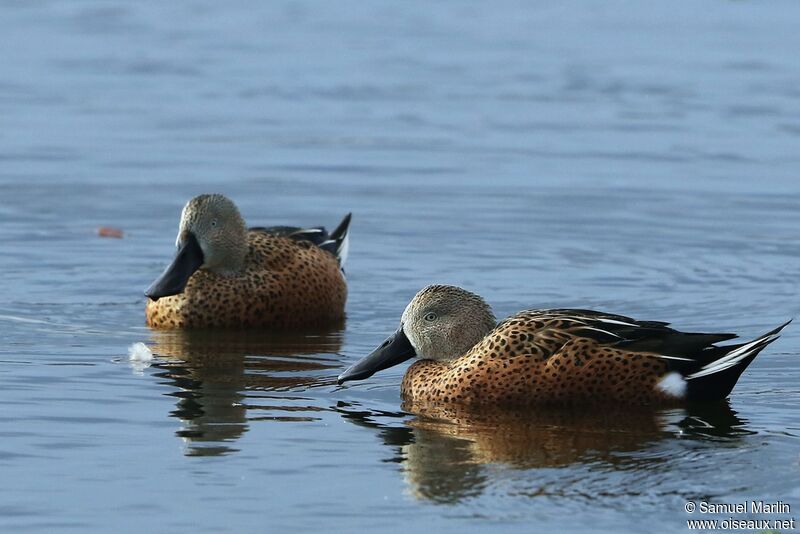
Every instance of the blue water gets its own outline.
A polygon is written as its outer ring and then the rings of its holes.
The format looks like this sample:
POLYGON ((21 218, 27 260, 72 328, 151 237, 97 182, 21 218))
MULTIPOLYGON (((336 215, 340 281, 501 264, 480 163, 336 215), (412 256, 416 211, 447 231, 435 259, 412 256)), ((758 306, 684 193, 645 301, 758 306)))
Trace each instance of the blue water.
POLYGON ((406 302, 426 283, 455 283, 484 295, 499 317, 530 307, 590 307, 673 323, 681 329, 734 331, 751 338, 798 314, 800 208, 800 3, 790 2, 580 2, 404 3, 11 1, 0 4, 0 262, 4 293, 0 311, 0 531, 19 532, 240 532, 318 529, 457 532, 493 528, 514 531, 687 532, 685 501, 783 500, 800 511, 800 334, 794 325, 759 357, 739 382, 728 406, 706 411, 667 410, 651 414, 532 414, 527 420, 431 420, 404 412, 398 395, 402 366, 346 387, 335 386, 335 376, 393 332, 406 302), (219 191, 233 197, 250 224, 333 224, 353 211, 347 328, 310 335, 162 333, 145 328, 142 292, 172 256, 180 208, 194 194, 219 191), (153 366, 132 366, 126 352, 134 342, 146 342, 157 355, 153 366), (100 225, 121 228, 124 239, 98 238, 100 225))

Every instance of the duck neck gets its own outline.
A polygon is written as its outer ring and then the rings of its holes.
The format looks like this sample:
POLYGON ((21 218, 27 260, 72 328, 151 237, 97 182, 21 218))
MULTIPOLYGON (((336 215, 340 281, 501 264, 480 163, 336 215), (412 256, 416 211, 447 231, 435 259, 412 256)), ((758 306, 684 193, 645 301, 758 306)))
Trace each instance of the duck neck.
POLYGON ((241 275, 245 268, 246 258, 248 251, 247 237, 246 234, 220 243, 216 243, 211 254, 207 254, 204 268, 218 275, 226 277, 231 277, 241 275))

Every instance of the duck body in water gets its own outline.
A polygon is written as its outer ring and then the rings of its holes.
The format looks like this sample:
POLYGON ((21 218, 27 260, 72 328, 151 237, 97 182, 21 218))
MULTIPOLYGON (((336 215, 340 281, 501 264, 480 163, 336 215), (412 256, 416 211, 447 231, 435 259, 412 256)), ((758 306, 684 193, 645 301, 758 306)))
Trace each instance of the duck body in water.
POLYGON ((304 228, 287 226, 247 228, 235 204, 224 195, 206 194, 191 199, 183 209, 178 233, 176 256, 160 277, 147 289, 146 320, 149 327, 162 328, 257 327, 273 329, 289 329, 330 326, 342 323, 348 287, 342 269, 347 256, 350 215, 346 216, 335 230, 329 234, 323 227, 304 228))
POLYGON ((614 403, 657 405, 720 400, 728 396, 743 371, 764 348, 776 339, 787 323, 749 342, 722 346, 716 344, 738 336, 728 333, 685 333, 672 329, 665 322, 641 321, 623 316, 581 309, 558 309, 522 311, 497 324, 491 309, 481 297, 455 286, 433 285, 422 289, 405 309, 399 329, 371 354, 353 365, 339 376, 339 383, 367 378, 376 372, 415 357, 417 361, 409 367, 402 381, 401 396, 408 401, 503 405, 614 403))

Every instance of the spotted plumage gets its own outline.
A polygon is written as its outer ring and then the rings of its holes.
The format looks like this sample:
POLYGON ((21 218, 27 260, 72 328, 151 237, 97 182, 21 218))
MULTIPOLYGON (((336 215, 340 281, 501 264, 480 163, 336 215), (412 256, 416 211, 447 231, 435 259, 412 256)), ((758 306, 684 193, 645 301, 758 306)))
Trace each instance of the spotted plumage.
POLYGON ((513 405, 536 404, 572 404, 606 402, 644 405, 722 399, 729 394, 741 373, 762 349, 777 338, 784 325, 748 343, 720 346, 715 343, 735 338, 735 334, 680 333, 662 322, 638 321, 628 317, 577 309, 531 310, 518 313, 494 326, 490 309, 478 296, 453 286, 430 286, 419 293, 407 307, 397 333, 368 357, 357 363, 340 376, 340 381, 365 378, 377 371, 415 356, 420 358, 407 371, 401 384, 401 396, 407 400, 468 404, 513 405))
POLYGON ((348 215, 334 232, 329 234, 322 227, 305 229, 289 227, 253 228, 247 231, 233 203, 220 195, 202 195, 189 202, 184 210, 178 241, 179 252, 172 264, 147 292, 146 319, 148 326, 158 328, 261 327, 273 329, 288 329, 335 325, 343 321, 347 289, 342 267, 347 248, 348 215), (237 244, 237 234, 243 235, 237 244))

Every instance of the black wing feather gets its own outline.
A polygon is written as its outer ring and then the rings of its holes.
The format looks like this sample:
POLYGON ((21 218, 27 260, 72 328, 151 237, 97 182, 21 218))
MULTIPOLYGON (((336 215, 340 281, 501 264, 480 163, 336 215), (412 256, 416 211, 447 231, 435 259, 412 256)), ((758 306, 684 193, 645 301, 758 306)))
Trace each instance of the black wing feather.
POLYGON ((287 237, 296 241, 309 243, 334 255, 341 264, 343 264, 343 257, 345 254, 347 234, 352 215, 348 213, 339 224, 333 232, 329 233, 324 226, 319 226, 307 228, 288 226, 254 227, 249 228, 250 231, 262 232, 271 235, 282 237, 287 237))
MULTIPOLYGON (((653 321, 640 321, 625 316, 580 309, 546 310, 542 313, 576 321, 576 325, 570 329, 576 331, 582 336, 632 352, 649 352, 673 358, 683 358, 687 364, 703 365, 719 357, 714 344, 736 338, 736 333, 686 333, 671 328, 667 322, 653 321)), ((724 350, 730 350, 732 346, 726 346, 724 350)))

